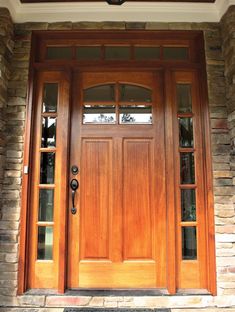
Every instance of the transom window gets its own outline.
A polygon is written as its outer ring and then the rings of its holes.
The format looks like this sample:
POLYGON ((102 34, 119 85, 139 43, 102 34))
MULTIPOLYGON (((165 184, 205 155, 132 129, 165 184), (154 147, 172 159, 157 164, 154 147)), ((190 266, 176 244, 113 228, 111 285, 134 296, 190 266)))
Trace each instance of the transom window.
POLYGON ((149 89, 142 86, 120 83, 121 84, 109 84, 92 87, 83 91, 83 124, 152 124, 152 90, 149 89))
POLYGON ((88 45, 82 46, 46 46, 46 60, 70 60, 74 59, 78 61, 95 61, 99 60, 112 61, 130 61, 128 60, 145 61, 164 60, 185 61, 189 60, 189 46, 174 46, 140 45, 142 46, 134 45, 88 45))

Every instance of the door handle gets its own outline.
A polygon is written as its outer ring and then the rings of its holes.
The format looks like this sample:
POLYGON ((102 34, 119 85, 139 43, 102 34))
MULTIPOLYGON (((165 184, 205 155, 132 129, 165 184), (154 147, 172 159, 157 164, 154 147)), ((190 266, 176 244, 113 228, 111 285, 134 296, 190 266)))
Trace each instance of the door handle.
POLYGON ((75 198, 76 190, 78 189, 79 185, 78 181, 76 180, 78 179, 72 179, 70 183, 70 187, 72 191, 72 205, 71 212, 72 214, 76 214, 77 210, 75 206, 75 198))

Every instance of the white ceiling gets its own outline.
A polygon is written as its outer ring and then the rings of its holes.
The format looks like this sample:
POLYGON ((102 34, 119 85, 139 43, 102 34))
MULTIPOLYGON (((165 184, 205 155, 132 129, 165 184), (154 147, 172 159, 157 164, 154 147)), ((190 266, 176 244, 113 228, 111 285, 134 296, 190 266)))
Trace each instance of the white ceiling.
POLYGON ((7 7, 11 13, 13 19, 15 23, 32 22, 51 22, 70 21, 74 22, 83 21, 125 21, 154 22, 218 22, 226 11, 230 5, 235 5, 235 0, 218 0, 214 3, 174 3, 166 2, 127 2, 120 6, 110 6, 105 2, 86 2, 46 3, 23 4, 18 0, 0 0, 0 7, 7 7))

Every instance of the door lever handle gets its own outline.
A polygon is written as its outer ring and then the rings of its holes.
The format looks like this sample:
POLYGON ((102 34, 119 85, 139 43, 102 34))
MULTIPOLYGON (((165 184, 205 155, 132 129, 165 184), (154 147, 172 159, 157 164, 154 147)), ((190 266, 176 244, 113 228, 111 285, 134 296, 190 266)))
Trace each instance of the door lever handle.
POLYGON ((76 179, 72 179, 70 183, 70 187, 72 191, 72 205, 71 212, 72 214, 76 214, 77 210, 75 206, 75 198, 76 190, 78 189, 79 185, 78 181, 76 179))

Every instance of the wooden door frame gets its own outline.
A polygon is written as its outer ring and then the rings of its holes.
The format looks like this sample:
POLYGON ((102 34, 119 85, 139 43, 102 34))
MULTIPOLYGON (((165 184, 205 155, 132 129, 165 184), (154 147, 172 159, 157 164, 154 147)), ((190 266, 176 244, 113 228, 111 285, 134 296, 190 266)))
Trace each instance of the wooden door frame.
MULTIPOLYGON (((59 61, 47 62, 43 61, 42 56, 38 57, 37 53, 40 47, 45 47, 46 42, 51 40, 60 41, 64 39, 74 41, 81 41, 88 37, 93 38, 99 38, 102 42, 113 41, 108 38, 116 38, 120 42, 123 38, 128 41, 135 37, 140 41, 147 37, 152 40, 163 40, 167 37, 169 41, 174 40, 178 41, 187 40, 191 48, 197 46, 197 52, 193 53, 189 62, 171 62, 162 61, 150 62, 146 64, 136 62, 131 64, 125 62, 119 63, 118 68, 128 68, 131 70, 152 70, 161 68, 164 69, 164 76, 165 84, 171 88, 171 79, 170 77, 171 69, 197 69, 200 73, 202 80, 199 86, 201 94, 201 123, 204 129, 203 142, 205 154, 203 161, 206 187, 209 190, 205 199, 207 223, 207 234, 208 268, 208 290, 214 295, 216 295, 216 278, 214 226, 213 190, 211 150, 210 134, 211 136, 210 125, 207 84, 206 67, 204 53, 203 33, 200 31, 115 31, 75 31, 65 32, 38 31, 33 32, 28 88, 25 135, 24 140, 24 149, 23 168, 30 168, 31 168, 32 150, 32 134, 34 115, 34 108, 33 103, 35 95, 35 73, 39 70, 62 70, 70 73, 71 78, 73 68, 90 68, 89 63, 79 64, 73 61, 63 62, 59 61)), ((174 155, 173 146, 174 140, 171 136, 173 124, 173 119, 170 92, 165 92, 165 103, 168 103, 166 114, 169 117, 165 119, 165 131, 169 144, 166 148, 166 155, 167 177, 168 181, 167 186, 167 190, 171 195, 167 200, 167 225, 168 247, 171 251, 175 251, 175 214, 174 205, 175 199, 173 195, 175 186, 174 171, 174 155), (169 169, 173 169, 171 173, 169 169)), ((18 279, 18 294, 23 294, 27 287, 27 260, 28 254, 29 200, 31 180, 31 173, 29 169, 29 174, 23 169, 22 178, 21 218, 18 279)), ((167 262, 168 290, 169 294, 174 294, 176 291, 176 280, 171 276, 176 276, 176 263, 174 257, 168 258, 167 262)), ((58 285, 58 293, 64 293, 66 286, 66 257, 60 257, 60 264, 61 272, 58 285)), ((66 254, 66 227, 67 221, 63 222, 64 237, 60 245, 66 254)), ((104 62, 100 62, 93 70, 111 66, 116 67, 114 63, 105 64, 104 62)))

